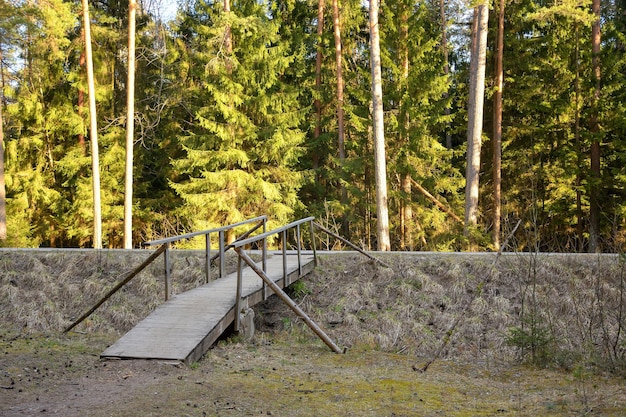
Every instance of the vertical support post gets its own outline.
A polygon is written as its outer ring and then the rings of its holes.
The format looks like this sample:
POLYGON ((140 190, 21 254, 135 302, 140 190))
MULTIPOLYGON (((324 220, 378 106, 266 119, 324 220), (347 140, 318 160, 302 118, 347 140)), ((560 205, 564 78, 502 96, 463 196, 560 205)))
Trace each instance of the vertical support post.
POLYGON ((295 312, 298 317, 302 318, 315 334, 322 339, 327 346, 336 353, 344 353, 345 351, 339 348, 313 320, 278 286, 262 271, 258 267, 254 262, 240 247, 236 247, 235 250, 239 255, 239 259, 243 258, 247 265, 264 280, 287 306, 295 312))
POLYGON ((240 321, 241 307, 242 280, 242 258, 239 254, 237 264, 237 285, 236 289, 235 312, 235 331, 239 331, 241 325, 240 321))
MULTIPOLYGON (((263 272, 267 273, 267 238, 263 238, 262 241, 262 266, 263 272)), ((264 299, 265 301, 268 297, 268 292, 266 283, 263 280, 263 292, 264 299)), ((267 231, 267 220, 265 217, 263 220, 263 233, 264 235, 267 231)))
POLYGON ((287 265, 286 252, 287 238, 287 234, 286 230, 281 231, 282 245, 282 252, 283 274, 283 279, 284 287, 286 287, 290 284, 287 281, 287 265))
POLYGON ((171 293, 171 266, 170 251, 170 247, 169 243, 165 243, 164 263, 165 271, 165 280, 164 284, 165 290, 165 301, 169 300, 171 293))
POLYGON ((316 266, 318 265, 317 258, 316 250, 315 233, 315 226, 313 220, 311 220, 310 223, 310 230, 311 236, 312 248, 314 256, 314 265, 316 266))
POLYGON ((218 234, 219 236, 219 277, 222 278, 225 276, 225 258, 224 260, 225 254, 224 232, 225 231, 221 230, 220 230, 218 234))
POLYGON ((205 253, 206 257, 205 262, 205 283, 209 283, 210 282, 211 274, 210 270, 211 264, 211 250, 210 233, 205 234, 205 253))
POLYGON ((302 268, 301 251, 301 235, 300 224, 298 224, 296 228, 297 251, 298 265, 299 273, 299 277, 301 277, 303 272, 302 268))
MULTIPOLYGON (((262 246, 262 261, 263 271, 267 273, 267 239, 263 237, 262 246)), ((263 222, 263 233, 264 235, 267 231, 267 221, 264 217, 263 222)))

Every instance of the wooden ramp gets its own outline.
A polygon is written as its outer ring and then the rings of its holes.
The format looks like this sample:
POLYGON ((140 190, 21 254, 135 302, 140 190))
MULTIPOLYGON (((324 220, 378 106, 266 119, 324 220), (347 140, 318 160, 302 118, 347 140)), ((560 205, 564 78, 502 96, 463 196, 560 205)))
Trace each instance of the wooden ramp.
MULTIPOLYGON (((190 363, 198 361, 234 320, 237 279, 237 272, 186 292, 176 295, 158 307, 147 317, 101 354, 101 358, 144 359, 175 360, 190 363)), ((279 287, 284 288, 310 272, 314 266, 314 256, 301 254, 302 268, 300 272, 297 255, 286 255, 286 281, 283 272, 283 255, 274 255, 267 258, 267 274, 279 287)), ((242 306, 251 307, 271 295, 271 289, 264 288, 262 279, 253 271, 247 267, 242 270, 242 306)))

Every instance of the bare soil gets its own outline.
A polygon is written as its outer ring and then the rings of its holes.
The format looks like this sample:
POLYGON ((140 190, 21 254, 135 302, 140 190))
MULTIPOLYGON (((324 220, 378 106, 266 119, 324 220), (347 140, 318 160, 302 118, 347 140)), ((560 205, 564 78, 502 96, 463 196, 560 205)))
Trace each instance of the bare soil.
MULTIPOLYGON (((149 288, 158 288, 158 270, 150 273, 116 299, 104 305, 96 318, 65 335, 61 330, 114 282, 106 268, 124 271, 129 265, 113 267, 113 262, 90 271, 92 262, 65 257, 62 261, 30 255, 15 261, 0 255, 0 416, 235 416, 258 415, 289 416, 626 416, 626 394, 622 358, 621 300, 622 266, 618 258, 595 258, 551 257, 533 260, 522 256, 503 257, 494 265, 493 256, 475 257, 460 255, 419 256, 387 255, 388 269, 356 255, 326 258, 306 281, 291 288, 291 294, 337 343, 348 348, 345 354, 334 354, 292 313, 274 297, 255 309, 258 329, 251 343, 243 343, 235 334, 220 342, 199 362, 189 366, 161 361, 101 361, 98 355, 146 313, 159 298, 141 294, 149 288), (511 329, 529 329, 520 319, 531 310, 548 336, 546 345, 511 345, 511 329), (448 331, 451 337, 440 356, 426 372, 415 371, 432 359, 448 331), (612 354, 599 355, 597 346, 616 347, 612 354), (89 294, 85 282, 100 284, 89 294), (50 292, 47 280, 53 280, 58 289, 50 292), (58 269, 64 264, 74 272, 67 274, 58 269), (453 331, 450 326, 461 316, 453 331), (70 293, 73 299, 62 301, 70 293)), ((193 267, 195 261, 182 257, 178 269, 193 267)))

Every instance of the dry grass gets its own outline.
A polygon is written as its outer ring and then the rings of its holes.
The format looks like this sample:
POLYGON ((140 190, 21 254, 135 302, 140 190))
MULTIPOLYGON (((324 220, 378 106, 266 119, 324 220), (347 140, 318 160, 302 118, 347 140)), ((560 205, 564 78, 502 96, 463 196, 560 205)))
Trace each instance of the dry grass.
MULTIPOLYGON (((6 324, 13 328, 29 332, 57 332, 62 330, 99 300, 113 286, 148 257, 152 251, 14 251, 0 251, 0 311, 6 324)), ((127 331, 148 314, 164 300, 164 262, 161 256, 78 327, 78 331, 118 332, 127 331)), ((173 293, 180 293, 204 283, 205 279, 204 267, 205 261, 203 251, 172 251, 172 279, 173 293)), ((234 257, 230 253, 227 263, 227 270, 234 270, 234 257)), ((218 273, 217 268, 213 265, 211 278, 216 279, 218 273)))
POLYGON ((322 266, 306 281, 311 293, 301 300, 303 306, 319 323, 323 323, 340 343, 347 346, 368 346, 373 349, 424 357, 433 356, 451 325, 459 315, 463 316, 444 352, 444 357, 476 361, 496 360, 501 361, 526 360, 542 366, 553 366, 571 369, 582 366, 626 374, 626 339, 624 335, 626 300, 624 292, 624 265, 617 256, 594 256, 511 254, 502 257, 493 265, 495 255, 475 256, 468 255, 408 256, 399 255, 386 255, 385 260, 393 268, 385 268, 358 255, 322 259, 322 266), (527 332, 529 340, 518 341, 511 336, 517 331, 527 332), (542 334, 546 337, 545 346, 532 346, 537 340, 542 334), (531 325, 545 333, 531 333, 531 325), (541 347, 541 355, 530 351, 541 347), (464 307, 468 302, 470 306, 465 312, 464 307))
MULTIPOLYGON (((443 356, 456 359, 509 361, 522 358, 543 366, 560 366, 570 370, 581 365, 625 374, 626 365, 625 332, 626 318, 625 269, 619 256, 507 254, 493 264, 495 253, 476 256, 464 254, 420 255, 388 254, 384 259, 392 268, 383 267, 355 253, 322 258, 321 264, 305 282, 307 289, 299 301, 306 311, 333 335, 339 344, 350 347, 358 346, 421 357, 433 356, 451 323, 461 314, 463 318, 454 330, 443 356), (524 340, 512 339, 512 334, 526 336, 524 340)), ((59 332, 86 310, 123 276, 147 257, 149 251, 1 251, 0 256, 0 312, 7 327, 28 332, 59 332)), ((126 332, 163 300, 163 261, 158 259, 78 327, 79 331, 126 332)), ((204 255, 198 251, 174 251, 172 257, 172 280, 175 294, 204 283, 204 255)), ((275 323, 299 321, 283 305, 271 306, 272 314, 259 310, 257 315, 275 323)), ((234 269, 235 259, 230 256, 226 268, 234 269)))

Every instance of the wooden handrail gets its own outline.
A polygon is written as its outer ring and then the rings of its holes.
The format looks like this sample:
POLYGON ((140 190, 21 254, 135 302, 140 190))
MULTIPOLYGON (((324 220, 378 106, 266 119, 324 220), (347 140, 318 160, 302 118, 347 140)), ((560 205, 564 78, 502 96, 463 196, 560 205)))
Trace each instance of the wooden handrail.
MULTIPOLYGON (((154 241, 144 242, 142 246, 152 246, 161 245, 143 263, 132 271, 101 298, 98 302, 63 331, 67 333, 87 318, 114 294, 127 284, 138 274, 162 254, 164 254, 165 262, 165 299, 168 300, 170 291, 169 272, 170 265, 169 258, 169 250, 170 243, 180 240, 202 235, 209 236, 210 233, 218 232, 223 240, 223 232, 230 229, 256 221, 258 221, 258 224, 238 238, 238 241, 247 237, 261 226, 265 227, 267 219, 267 215, 262 215, 251 219, 218 228, 180 235, 154 241)), ((209 279, 211 262, 219 257, 223 257, 225 251, 235 247, 231 244, 224 247, 223 242, 220 242, 220 252, 211 258, 210 253, 210 246, 207 246, 207 263, 206 268, 207 280, 209 279)), ((220 263, 220 272, 224 271, 223 270, 224 261, 220 263)), ((264 264, 265 262, 265 249, 264 251, 264 264)))
POLYGON ((153 253, 139 266, 132 271, 95 304, 92 308, 85 313, 64 330, 64 334, 68 332, 88 317, 108 299, 125 285, 157 258, 160 255, 165 251, 166 247, 164 244, 153 253))
POLYGON ((314 217, 308 217, 290 223, 284 226, 271 230, 259 235, 242 240, 237 242, 233 242, 233 247, 237 248, 254 243, 261 240, 266 239, 271 236, 282 232, 300 225, 314 220, 314 217))
POLYGON ((216 228, 184 234, 142 243, 143 247, 160 245, 167 243, 172 243, 180 240, 189 239, 198 236, 205 235, 218 232, 221 232, 240 226, 257 221, 267 221, 267 215, 263 215, 254 218, 245 220, 240 222, 216 228))

